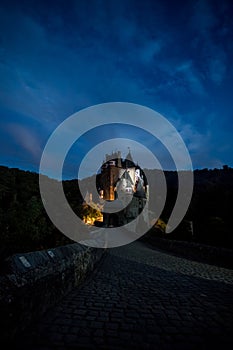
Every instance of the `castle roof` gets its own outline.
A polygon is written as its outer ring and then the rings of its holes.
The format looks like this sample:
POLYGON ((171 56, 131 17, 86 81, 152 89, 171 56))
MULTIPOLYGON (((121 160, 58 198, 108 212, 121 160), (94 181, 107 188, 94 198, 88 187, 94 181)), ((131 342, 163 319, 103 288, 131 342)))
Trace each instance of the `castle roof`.
POLYGON ((125 159, 125 166, 128 168, 135 167, 135 164, 134 164, 130 150, 129 151, 125 159))
POLYGON ((128 183, 129 181, 132 186, 134 183, 132 179, 131 178, 131 177, 127 171, 125 171, 122 176, 121 179, 126 179, 128 183))

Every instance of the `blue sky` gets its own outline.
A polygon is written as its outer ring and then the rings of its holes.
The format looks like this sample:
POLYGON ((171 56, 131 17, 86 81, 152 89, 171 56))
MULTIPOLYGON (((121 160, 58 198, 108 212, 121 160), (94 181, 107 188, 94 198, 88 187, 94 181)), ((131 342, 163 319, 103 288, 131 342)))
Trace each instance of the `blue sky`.
MULTIPOLYGON (((162 114, 177 128, 184 140, 190 153, 194 168, 218 168, 225 164, 233 166, 232 148, 233 106, 232 99, 233 63, 233 6, 231 1, 204 0, 194 1, 129 1, 125 0, 113 1, 9 1, 1 1, 0 14, 0 164, 38 172, 40 158, 47 140, 56 127, 70 115, 86 107, 100 103, 117 101, 137 103, 151 108, 162 114)), ((103 131, 95 130, 77 143, 67 160, 65 177, 74 176, 73 168, 93 145, 103 139, 103 131)), ((144 135, 139 133, 137 140, 143 139, 144 135)), ((136 133, 132 130, 127 130, 128 135, 136 133)), ((108 129, 104 133, 108 139, 108 129)), ((116 137, 120 133, 115 129, 116 137)), ((157 146, 155 141, 154 153, 157 146)))

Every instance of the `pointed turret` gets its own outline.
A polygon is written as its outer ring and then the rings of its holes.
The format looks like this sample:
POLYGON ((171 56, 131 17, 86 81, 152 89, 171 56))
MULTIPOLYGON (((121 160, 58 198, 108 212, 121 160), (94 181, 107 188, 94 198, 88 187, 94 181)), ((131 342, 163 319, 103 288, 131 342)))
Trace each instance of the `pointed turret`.
POLYGON ((125 164, 126 168, 130 168, 135 167, 135 164, 134 164, 130 150, 130 149, 129 147, 129 151, 125 159, 125 164))

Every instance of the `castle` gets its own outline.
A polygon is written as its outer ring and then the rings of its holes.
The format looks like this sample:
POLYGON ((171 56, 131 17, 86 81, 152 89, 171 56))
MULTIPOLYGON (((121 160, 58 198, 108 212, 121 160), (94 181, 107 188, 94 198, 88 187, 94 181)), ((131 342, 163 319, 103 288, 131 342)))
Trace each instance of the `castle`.
MULTIPOLYGON (((113 227, 125 225, 135 219, 142 211, 147 204, 147 201, 149 197, 149 187, 145 175, 139 166, 135 164, 129 151, 124 161, 121 157, 121 152, 115 152, 110 155, 106 154, 106 158, 101 167, 100 182, 99 193, 101 198, 109 202, 116 201, 112 204, 122 202, 125 208, 115 213, 103 213, 103 225, 106 227, 113 227), (119 201, 114 200, 119 199, 119 201)), ((148 210, 144 210, 143 215, 144 221, 148 223, 148 210)))

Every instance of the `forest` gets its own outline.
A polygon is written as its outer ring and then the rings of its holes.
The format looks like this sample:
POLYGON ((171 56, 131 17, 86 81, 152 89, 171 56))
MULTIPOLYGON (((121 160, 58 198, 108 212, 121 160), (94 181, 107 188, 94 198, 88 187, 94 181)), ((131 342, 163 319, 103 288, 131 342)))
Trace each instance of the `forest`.
MULTIPOLYGON (((177 194, 177 173, 173 171, 165 171, 168 190, 166 204, 160 219, 154 227, 148 233, 171 239, 193 241, 215 246, 233 248, 233 236, 231 219, 233 215, 233 169, 226 165, 221 169, 203 169, 194 171, 194 190, 190 205, 185 217, 179 226, 171 234, 165 234, 165 226, 175 202, 177 194), (192 230, 189 229, 192 224, 192 230)), ((5 166, 0 166, 0 256, 1 260, 14 253, 45 249, 71 243, 70 239, 63 235, 51 222, 46 213, 41 200, 39 188, 39 174, 5 166)), ((83 219, 89 209, 87 205, 83 205, 83 199, 79 191, 77 180, 67 180, 62 183, 68 201, 73 210, 83 219)), ((149 180, 155 178, 157 170, 149 170, 149 180)), ((151 186, 150 191, 150 196, 156 195, 156 189, 151 186)), ((52 185, 55 180, 49 179, 52 185)), ((90 178, 82 180, 88 182, 90 178)), ((94 211, 91 215, 97 215, 94 211)))

